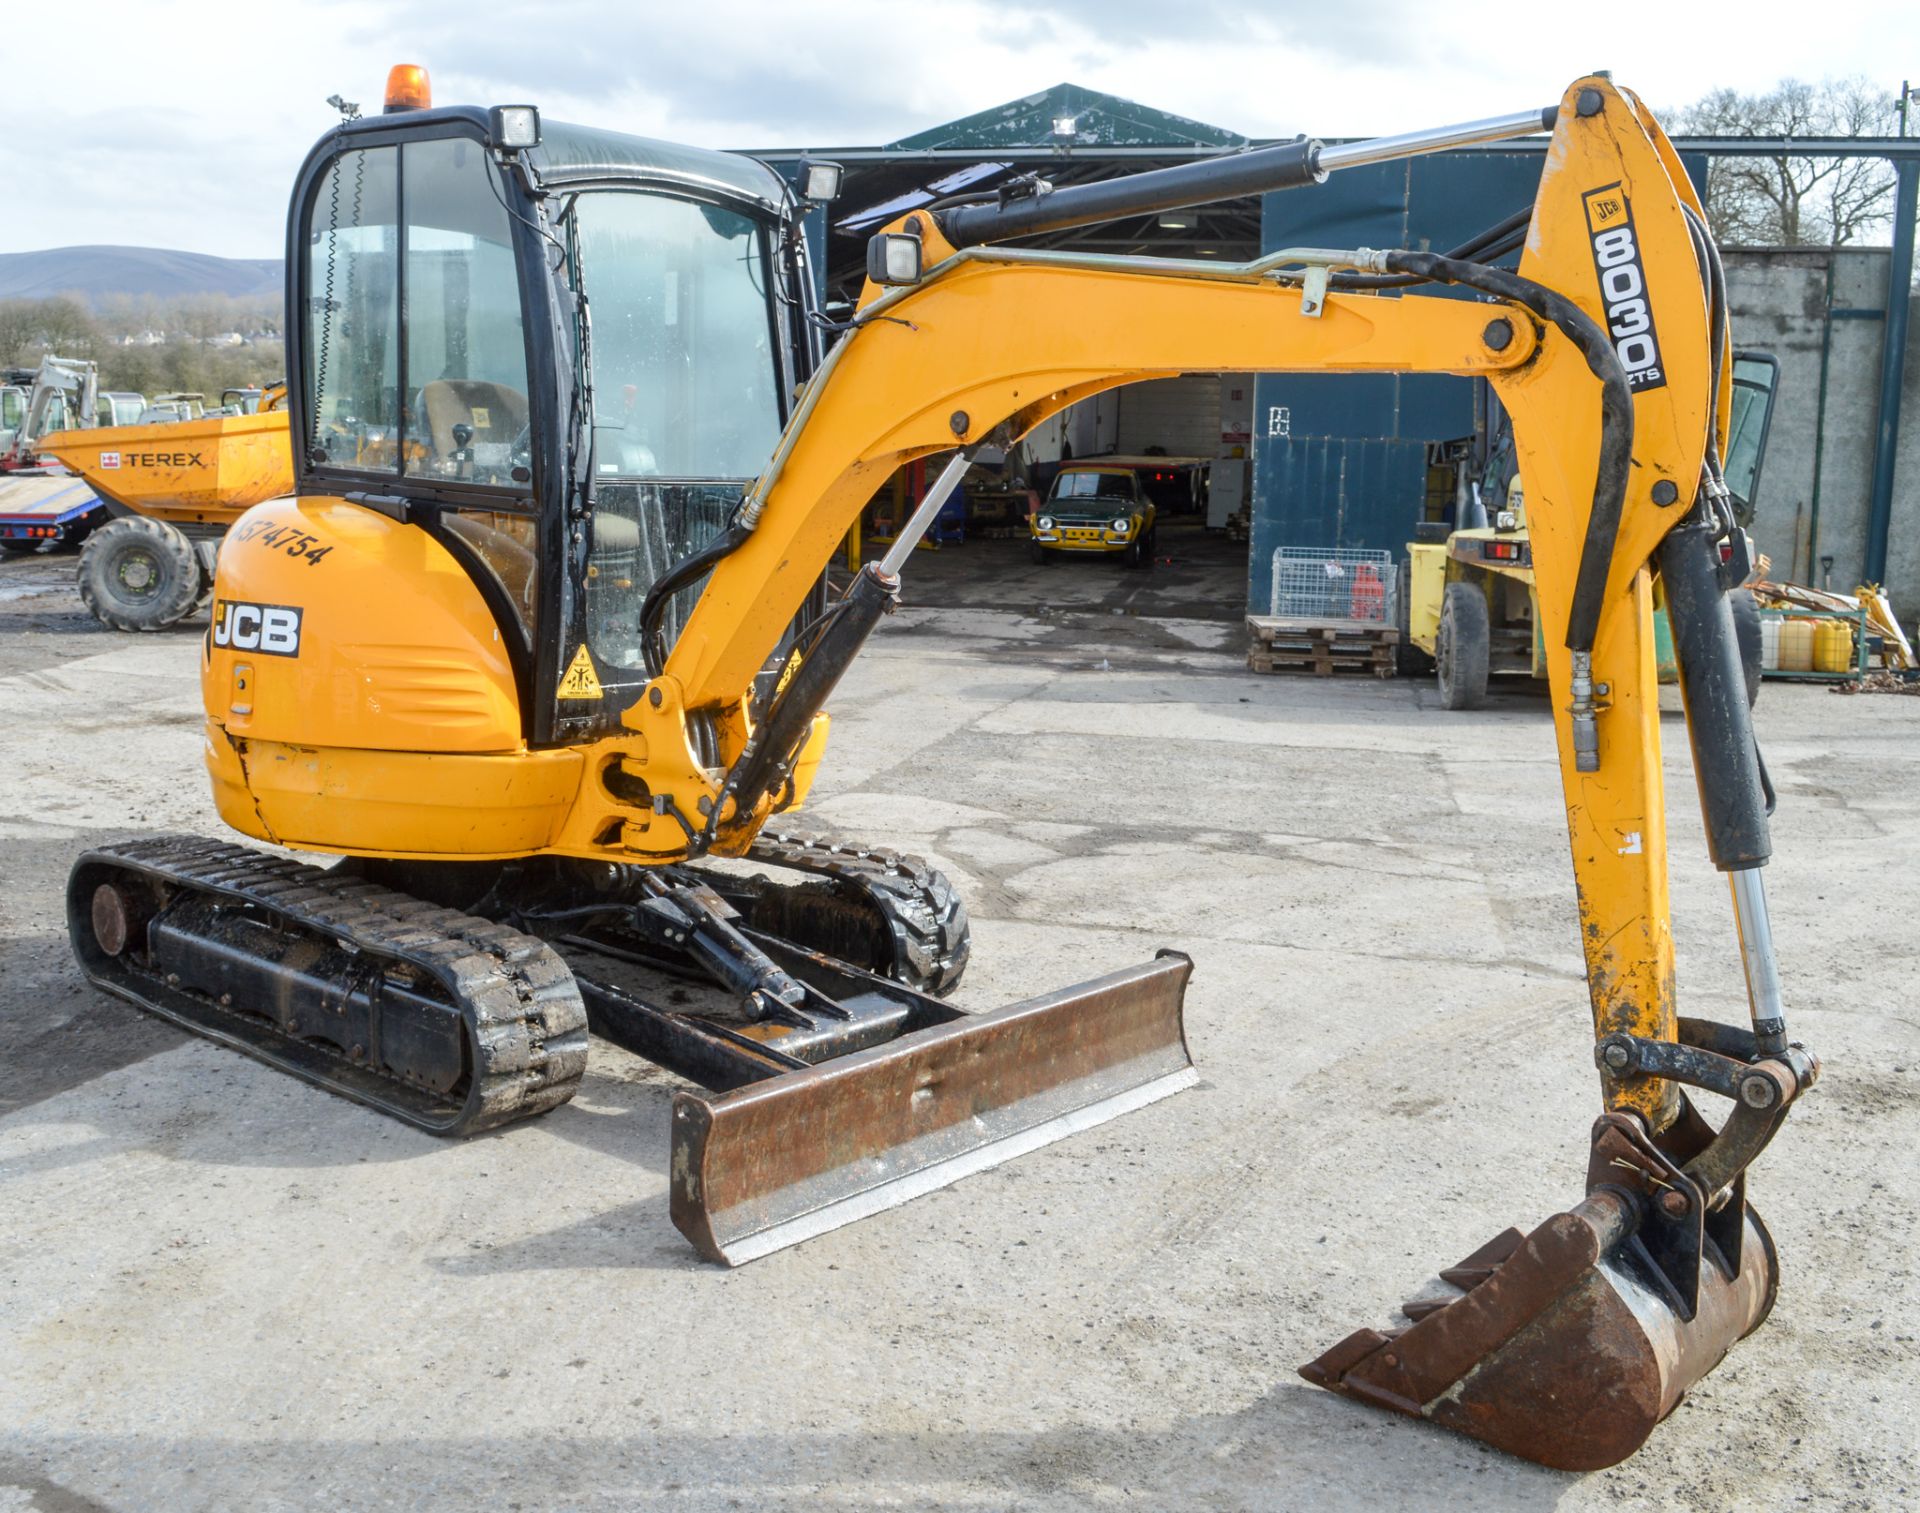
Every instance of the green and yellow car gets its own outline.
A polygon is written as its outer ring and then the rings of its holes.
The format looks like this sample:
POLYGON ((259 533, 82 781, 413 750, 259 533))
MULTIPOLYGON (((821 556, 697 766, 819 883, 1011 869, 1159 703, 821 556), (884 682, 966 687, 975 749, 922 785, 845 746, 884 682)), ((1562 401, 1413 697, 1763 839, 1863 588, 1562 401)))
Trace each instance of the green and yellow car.
POLYGON ((1129 569, 1152 566, 1157 508, 1146 496, 1134 471, 1127 467, 1088 462, 1065 464, 1056 476, 1047 499, 1030 518, 1030 550, 1036 562, 1053 562, 1056 553, 1091 553, 1118 554, 1129 569))

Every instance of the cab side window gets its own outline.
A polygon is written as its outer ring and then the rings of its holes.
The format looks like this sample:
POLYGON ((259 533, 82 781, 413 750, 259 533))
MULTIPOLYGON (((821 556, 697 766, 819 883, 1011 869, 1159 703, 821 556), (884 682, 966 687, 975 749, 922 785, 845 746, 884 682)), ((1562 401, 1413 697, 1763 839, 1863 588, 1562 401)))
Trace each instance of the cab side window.
POLYGON ((345 469, 513 487, 527 483, 529 456, 527 365, 510 219, 484 145, 462 136, 343 152, 323 175, 308 211, 309 281, 307 358, 309 454, 316 463, 345 469))

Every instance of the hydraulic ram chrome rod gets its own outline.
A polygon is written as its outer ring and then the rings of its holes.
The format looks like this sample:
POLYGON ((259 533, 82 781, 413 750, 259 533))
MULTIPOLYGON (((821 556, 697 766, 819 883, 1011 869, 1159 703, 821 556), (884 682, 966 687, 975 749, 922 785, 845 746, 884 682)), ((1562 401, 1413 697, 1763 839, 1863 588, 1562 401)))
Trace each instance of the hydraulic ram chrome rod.
POLYGON ((1461 124, 1319 148, 1316 157, 1317 165, 1326 173, 1484 142, 1505 140, 1551 130, 1558 107, 1543 110, 1525 111, 1461 124))

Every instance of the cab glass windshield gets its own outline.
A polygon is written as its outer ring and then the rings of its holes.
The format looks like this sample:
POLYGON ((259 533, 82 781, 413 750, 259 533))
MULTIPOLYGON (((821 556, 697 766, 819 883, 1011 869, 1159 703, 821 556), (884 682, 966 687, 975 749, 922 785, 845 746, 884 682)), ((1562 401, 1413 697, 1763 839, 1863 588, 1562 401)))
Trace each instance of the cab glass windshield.
MULTIPOLYGON (((767 223, 718 205, 637 190, 591 190, 576 195, 558 217, 569 251, 567 273, 589 308, 596 500, 585 602, 588 638, 610 693, 625 678, 644 681, 640 609, 653 584, 679 562, 708 545, 725 527, 750 479, 766 466, 781 426, 782 369, 775 344, 767 223)), ((662 610, 659 629, 671 644, 703 585, 686 585, 662 610)))
POLYGON ((581 194, 571 208, 574 264, 590 305, 596 468, 601 477, 745 481, 759 472, 773 450, 780 427, 779 374, 768 291, 768 242, 762 223, 728 208, 654 194, 606 191, 581 194))

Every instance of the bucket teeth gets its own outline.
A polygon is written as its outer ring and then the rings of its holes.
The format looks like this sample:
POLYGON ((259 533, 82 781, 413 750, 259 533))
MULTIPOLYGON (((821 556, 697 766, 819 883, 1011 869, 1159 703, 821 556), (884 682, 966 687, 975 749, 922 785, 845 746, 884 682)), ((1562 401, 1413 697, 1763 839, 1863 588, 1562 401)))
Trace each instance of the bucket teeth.
POLYGON ((1441 1272, 1441 1277, 1464 1290, 1469 1290, 1483 1280, 1508 1259, 1524 1243, 1526 1236, 1519 1229, 1510 1227, 1465 1258, 1454 1267, 1441 1272), (1468 1276, 1473 1280, 1458 1280, 1468 1276))
POLYGON ((1303 1377, 1334 1392, 1460 1431, 1513 1454, 1566 1471, 1600 1470, 1632 1455, 1679 1400, 1763 1316, 1775 1284, 1770 1254, 1750 1210, 1744 1222, 1756 1232, 1732 1276, 1711 1266, 1703 1276, 1700 1307, 1692 1320, 1683 1320, 1634 1260, 1638 1212, 1624 1195, 1603 1190, 1523 1236, 1511 1229, 1441 1276, 1461 1290, 1453 1297, 1416 1298, 1404 1308, 1411 1325, 1398 1333, 1361 1329, 1300 1370, 1303 1377))
MULTIPOLYGON (((1454 1303, 1460 1295, 1471 1291, 1488 1280, 1526 1239, 1520 1230, 1510 1228, 1481 1247, 1455 1266, 1441 1270, 1438 1278, 1453 1292, 1418 1296, 1403 1303, 1400 1311, 1410 1321, 1417 1323, 1454 1303)), ((1393 1336, 1405 1331, 1392 1331, 1393 1336)))

